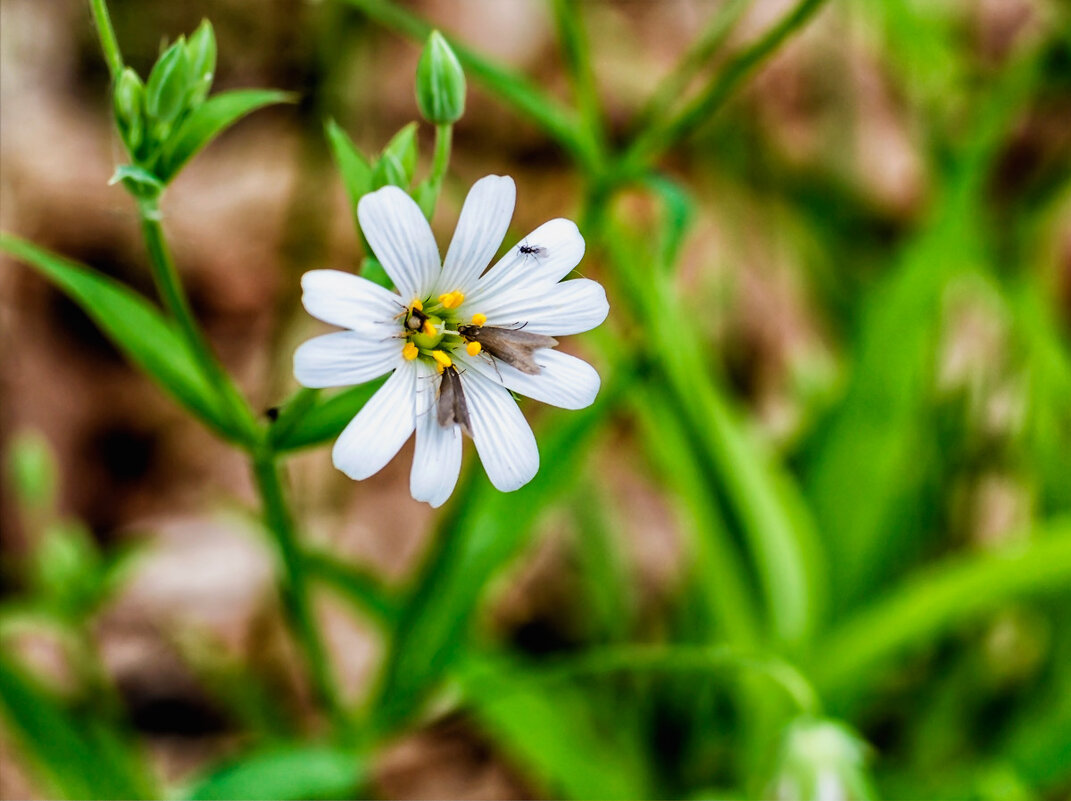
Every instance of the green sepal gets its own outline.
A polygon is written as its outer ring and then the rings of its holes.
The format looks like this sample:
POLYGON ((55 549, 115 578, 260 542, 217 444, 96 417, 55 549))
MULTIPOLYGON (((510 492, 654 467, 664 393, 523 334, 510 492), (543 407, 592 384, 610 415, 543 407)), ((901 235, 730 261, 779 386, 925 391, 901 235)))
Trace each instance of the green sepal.
POLYGON ((325 123, 325 132, 351 206, 352 215, 356 215, 357 205, 361 197, 372 190, 372 166, 345 132, 332 118, 325 123))
POLYGON ((405 176, 405 182, 401 186, 407 186, 411 184, 416 166, 417 157, 416 122, 410 122, 398 131, 384 149, 383 154, 390 154, 397 159, 405 176))
POLYGON ((217 55, 217 46, 213 28, 210 22, 206 18, 191 36, 186 46, 193 83, 190 100, 190 106, 196 106, 205 100, 211 87, 215 74, 217 55))

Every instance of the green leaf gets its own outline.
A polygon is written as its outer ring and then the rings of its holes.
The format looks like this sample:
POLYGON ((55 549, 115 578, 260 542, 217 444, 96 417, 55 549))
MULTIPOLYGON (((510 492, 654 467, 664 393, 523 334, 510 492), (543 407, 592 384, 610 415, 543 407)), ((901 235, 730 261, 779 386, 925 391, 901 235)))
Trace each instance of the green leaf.
POLYGON ((273 90, 237 90, 212 96, 186 118, 182 124, 167 141, 155 166, 154 172, 162 182, 168 183, 190 159, 223 131, 245 116, 268 105, 292 101, 289 94, 273 90))
POLYGON ((212 799, 279 799, 283 800, 348 798, 357 797, 367 773, 363 761, 354 751, 326 745, 293 744, 273 747, 249 754, 208 774, 191 787, 185 797, 197 801, 208 801, 212 799))
POLYGON ((356 220, 357 205, 361 197, 372 190, 372 167, 347 134, 333 119, 329 119, 325 127, 328 140, 345 189, 350 202, 352 214, 356 220))
POLYGON ((360 274, 363 277, 385 288, 390 289, 394 288, 392 281, 379 261, 373 257, 366 257, 362 262, 360 274))
POLYGON ((456 674, 466 701, 472 706, 476 718, 521 769, 551 796, 584 799, 632 799, 650 797, 637 749, 628 747, 622 732, 597 724, 590 705, 576 686, 566 682, 545 683, 528 679, 523 669, 516 664, 479 657, 468 657, 459 667, 456 674))
POLYGON ((6 654, 0 652, 0 707, 6 730, 14 736, 33 765, 58 793, 72 799, 148 798, 155 795, 143 766, 130 748, 116 733, 103 729, 100 725, 82 720, 69 712, 57 698, 34 682, 19 668, 10 662, 6 654))
POLYGON ((373 189, 378 189, 390 185, 408 188, 409 182, 402 163, 394 153, 384 152, 373 169, 372 182, 373 189))
POLYGON ((155 307, 144 298, 115 280, 10 235, 0 235, 0 248, 29 264, 51 281, 80 306, 129 360, 147 374, 182 405, 217 431, 232 438, 238 438, 216 400, 212 387, 201 372, 181 337, 155 307))
POLYGON ((122 165, 117 167, 115 172, 109 180, 109 186, 121 182, 127 190, 137 197, 154 197, 160 194, 164 188, 164 184, 152 173, 137 165, 122 165))
POLYGON ((384 154, 390 154, 397 160, 405 177, 404 186, 408 186, 412 181, 415 170, 417 158, 417 143, 416 136, 417 126, 416 122, 410 122, 397 132, 384 149, 384 154))
POLYGON ((832 694, 861 689, 880 675, 878 667, 913 646, 933 639, 957 624, 1016 600, 1052 593, 1065 593, 1071 584, 1071 517, 1038 523, 1026 545, 1018 541, 999 550, 957 557, 919 572, 888 595, 856 613, 828 635, 815 651, 822 659, 814 665, 813 675, 821 691, 832 694))
POLYGON ((340 594, 353 601, 360 610, 373 616, 377 622, 392 623, 397 619, 399 612, 399 604, 393 593, 374 575, 358 566, 350 564, 326 552, 316 551, 307 551, 303 557, 306 568, 310 575, 336 590, 340 594))
POLYGON ((336 438, 386 379, 377 380, 351 388, 317 403, 277 439, 273 443, 275 448, 280 451, 292 450, 318 444, 336 438))

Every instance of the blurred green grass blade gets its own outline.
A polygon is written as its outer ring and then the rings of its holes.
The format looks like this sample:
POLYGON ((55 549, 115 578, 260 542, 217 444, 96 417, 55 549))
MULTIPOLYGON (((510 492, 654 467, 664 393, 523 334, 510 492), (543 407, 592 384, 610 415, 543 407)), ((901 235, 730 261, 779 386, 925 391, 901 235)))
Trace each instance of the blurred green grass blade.
POLYGON ((278 437, 272 436, 273 445, 276 450, 282 452, 317 445, 337 437, 375 392, 385 382, 384 378, 353 387, 328 398, 320 398, 291 425, 281 432, 278 437))
POLYGON ((208 801, 216 799, 280 799, 284 801, 298 801, 302 799, 345 799, 358 797, 366 778, 366 769, 362 759, 353 750, 326 745, 294 744, 272 746, 243 756, 211 772, 194 783, 183 796, 194 801, 208 801))
POLYGON ((586 611, 584 618, 585 641, 612 642, 626 639, 633 627, 636 603, 632 582, 622 549, 621 537, 615 534, 617 518, 612 512, 613 499, 592 481, 581 481, 571 505, 573 517, 576 523, 575 535, 570 544, 577 566, 576 571, 579 584, 580 604, 586 611))
POLYGON ((326 134, 350 204, 352 220, 356 220, 357 205, 361 197, 372 189, 372 167, 348 135, 334 120, 330 119, 325 126, 326 134))
POLYGON ((1065 591, 1071 586, 1071 517, 1037 523, 1027 543, 1017 542, 997 550, 958 557, 918 572, 886 596, 869 604, 832 631, 814 652, 820 660, 813 665, 813 676, 823 694, 843 694, 862 690, 880 675, 882 667, 912 647, 931 640, 962 622, 1016 600, 1065 591))
POLYGON ((302 558, 311 577, 322 582, 353 602, 364 612, 370 614, 376 622, 387 625, 393 624, 399 615, 399 602, 388 589, 375 576, 324 551, 307 550, 302 558))
POLYGON ((436 533, 435 550, 421 572, 403 611, 386 661, 376 714, 382 725, 393 727, 410 715, 462 648, 473 613, 490 578, 524 547, 537 520, 561 494, 574 484, 590 441, 621 398, 624 387, 631 380, 628 372, 622 372, 606 383, 594 405, 585 410, 554 415, 552 424, 545 425, 539 435, 542 468, 528 485, 510 494, 499 493, 481 476, 474 492, 459 506, 450 507, 444 526, 436 533))
POLYGON ((459 681, 464 698, 479 722, 528 777, 552 797, 583 799, 634 799, 649 797, 639 750, 622 741, 622 732, 598 726, 583 693, 578 688, 563 682, 550 684, 528 680, 520 665, 484 657, 470 656, 461 662, 454 674, 459 681))
POLYGON ((168 139, 152 172, 165 184, 173 179, 187 162, 221 133, 245 116, 268 105, 292 101, 292 96, 284 92, 273 90, 248 89, 230 91, 212 96, 188 116, 176 132, 168 139))
POLYGON ((39 771, 62 796, 73 799, 151 798, 155 795, 145 767, 121 740, 118 734, 104 729, 101 723, 83 721, 68 712, 57 698, 36 684, 8 659, 7 654, 0 654, 0 710, 7 730, 16 738, 25 754, 39 771))
POLYGON ((215 393, 181 338, 169 322, 150 302, 116 280, 7 234, 0 236, 0 248, 33 267, 65 293, 90 317, 125 356, 198 418, 226 437, 237 440, 242 438, 233 429, 228 416, 219 408, 215 393))
MULTIPOLYGON (((594 160, 575 115, 528 80, 469 49, 452 36, 445 36, 469 78, 477 79, 502 100, 515 108, 520 115, 540 127, 565 149, 588 164, 594 160)), ((412 12, 388 0, 339 0, 360 10, 376 22, 422 44, 433 29, 430 24, 412 12)))

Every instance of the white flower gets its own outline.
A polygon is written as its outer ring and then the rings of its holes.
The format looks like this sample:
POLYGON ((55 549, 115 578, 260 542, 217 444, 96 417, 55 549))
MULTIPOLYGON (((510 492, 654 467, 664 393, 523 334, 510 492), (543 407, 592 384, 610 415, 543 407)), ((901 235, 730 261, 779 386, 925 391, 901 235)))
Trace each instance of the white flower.
POLYGON ((390 372, 389 378, 339 436, 333 450, 334 465, 353 479, 365 479, 384 467, 416 429, 416 447, 410 482, 412 497, 438 507, 451 495, 460 471, 463 428, 469 432, 493 486, 507 492, 525 485, 538 471, 539 455, 531 429, 511 396, 511 391, 569 410, 590 406, 599 390, 600 377, 587 362, 552 349, 553 337, 587 331, 604 321, 609 307, 602 286, 589 279, 561 280, 580 262, 585 244, 574 222, 556 218, 537 228, 484 273, 501 244, 513 213, 516 186, 510 177, 487 176, 472 186, 443 263, 430 228, 415 202, 401 189, 390 185, 360 199, 357 217, 370 245, 398 292, 392 292, 354 274, 320 269, 303 275, 303 303, 312 316, 349 330, 319 336, 299 346, 294 358, 295 375, 303 386, 318 388, 360 384, 390 372))

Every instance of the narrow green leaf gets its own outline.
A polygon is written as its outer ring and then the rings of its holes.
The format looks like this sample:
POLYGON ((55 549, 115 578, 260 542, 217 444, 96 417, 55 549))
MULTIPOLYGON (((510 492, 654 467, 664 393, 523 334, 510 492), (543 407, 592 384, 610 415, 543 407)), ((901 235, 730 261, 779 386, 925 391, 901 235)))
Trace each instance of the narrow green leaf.
POLYGON ((347 134, 333 119, 328 119, 325 128, 327 137, 346 192, 350 202, 352 215, 356 219, 357 205, 361 197, 372 190, 372 167, 347 134))
POLYGON ((153 792, 137 759, 116 734, 80 720, 68 712, 57 698, 39 686, 0 653, 0 708, 7 730, 15 737, 34 766, 62 796, 74 799, 144 798, 153 796, 153 792))
POLYGON ((388 152, 384 152, 373 169, 372 182, 373 189, 378 189, 389 185, 398 186, 404 189, 408 189, 409 183, 404 167, 395 154, 388 152))
POLYGON ((129 360, 146 373, 181 404, 214 429, 227 436, 235 437, 227 417, 218 406, 213 390, 172 325, 144 298, 115 280, 10 235, 0 235, 0 248, 31 265, 68 295, 82 308, 129 360))
POLYGON ((153 171, 164 184, 170 182, 184 165, 190 159, 223 131, 245 116, 268 105, 291 101, 291 96, 281 91, 250 89, 221 93, 210 98, 188 116, 165 144, 153 171))
POLYGON ((465 700, 471 705, 477 719, 522 770, 551 796, 582 799, 631 799, 648 797, 647 782, 642 770, 638 750, 624 741, 623 733, 598 724, 584 695, 573 685, 566 682, 544 683, 528 680, 519 665, 482 657, 467 657, 456 672, 465 700))
POLYGON ((416 166, 417 156, 417 143, 416 136, 417 126, 416 122, 410 122, 397 132, 384 149, 384 154, 391 154, 398 162, 405 177, 405 186, 409 185, 413 178, 416 166))
POLYGON ((184 797, 198 801, 219 799, 279 799, 286 801, 304 799, 340 799, 357 797, 365 780, 366 770, 363 760, 354 751, 326 745, 293 744, 273 747, 247 755, 216 770, 194 783, 184 797))
POLYGON ((351 388, 317 403, 275 441, 273 446, 280 451, 287 451, 318 444, 337 437, 381 385, 384 379, 377 380, 351 388))
POLYGON ((880 675, 879 666, 912 647, 938 636, 955 625, 1014 600, 1065 591, 1071 584, 1071 518, 1062 518, 1037 524, 1028 543, 1016 542, 999 550, 958 557, 919 572, 885 597, 862 609, 830 633, 815 651, 822 659, 814 665, 813 675, 820 689, 829 694, 861 689, 866 682, 880 675))
POLYGON ((307 551, 303 557, 306 568, 311 576, 321 581, 355 603, 363 612, 370 613, 379 623, 393 623, 399 615, 399 603, 392 592, 375 576, 358 566, 349 564, 326 552, 316 551, 307 551))

